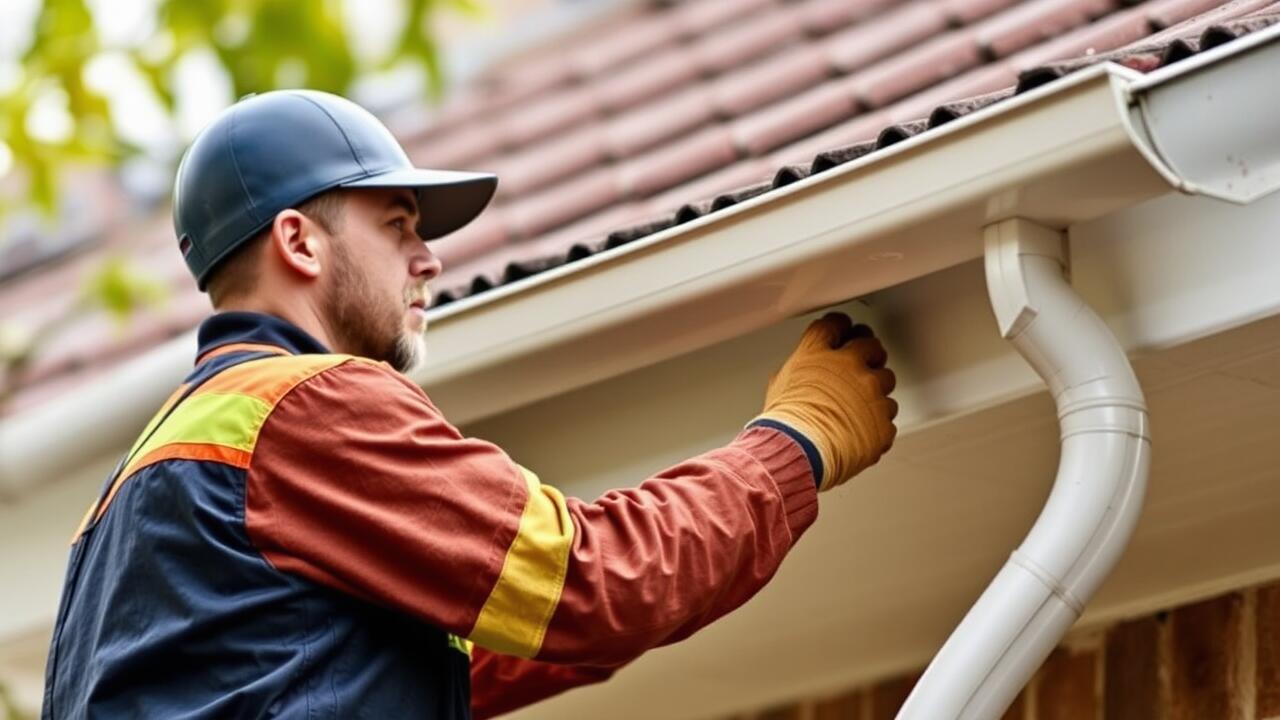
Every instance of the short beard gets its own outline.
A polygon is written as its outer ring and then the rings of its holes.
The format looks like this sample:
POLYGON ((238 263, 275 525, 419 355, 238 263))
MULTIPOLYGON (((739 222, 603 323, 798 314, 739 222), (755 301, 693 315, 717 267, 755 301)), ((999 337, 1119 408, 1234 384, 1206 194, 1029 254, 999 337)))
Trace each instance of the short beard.
POLYGON ((423 336, 407 332, 401 332, 394 345, 392 357, 386 361, 400 372, 407 373, 415 369, 425 362, 426 348, 423 336))
POLYGON ((362 272, 342 243, 334 242, 334 262, 332 280, 324 297, 323 307, 331 336, 343 351, 387 363, 399 372, 408 372, 424 360, 424 345, 422 337, 404 331, 404 308, 382 300, 377 290, 362 272))

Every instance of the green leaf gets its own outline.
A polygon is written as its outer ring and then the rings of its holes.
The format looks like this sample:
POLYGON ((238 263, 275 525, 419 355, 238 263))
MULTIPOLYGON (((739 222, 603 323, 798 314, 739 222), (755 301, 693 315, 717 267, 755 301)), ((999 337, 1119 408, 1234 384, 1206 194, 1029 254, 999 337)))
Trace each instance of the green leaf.
POLYGON ((139 274, 124 258, 114 256, 106 259, 91 272, 84 285, 82 293, 82 304, 89 309, 99 309, 108 313, 118 324, 123 325, 139 310, 160 305, 167 298, 167 289, 163 284, 139 274))
MULTIPOLYGON (((434 100, 439 100, 443 93, 445 84, 444 73, 440 58, 440 54, 434 40, 427 32, 429 27, 428 16, 435 8, 435 0, 408 0, 408 13, 398 42, 396 51, 388 61, 392 62, 405 58, 416 59, 422 63, 427 73, 428 81, 428 91, 434 100)), ((457 2, 466 2, 466 0, 453 0, 457 2)))
POLYGON ((454 9, 469 17, 474 20, 485 20, 490 19, 491 15, 489 8, 478 0, 448 0, 449 5, 454 9))
MULTIPOLYGON (((176 112, 174 67, 191 49, 210 48, 229 76, 235 96, 275 89, 283 80, 342 94, 362 72, 388 68, 408 59, 422 64, 429 79, 429 91, 435 100, 443 94, 445 75, 440 51, 431 33, 431 18, 439 12, 458 12, 475 19, 486 16, 484 0, 405 0, 405 22, 392 47, 371 67, 364 66, 352 51, 339 0, 160 0, 156 9, 157 31, 155 37, 133 48, 105 48, 124 51, 145 78, 168 113, 176 112)), ((110 101, 85 84, 84 69, 103 49, 85 0, 44 0, 33 27, 32 43, 22 58, 25 81, 0 98, 0 131, 13 154, 14 171, 25 176, 25 199, 51 214, 57 203, 59 170, 68 163, 88 161, 117 163, 140 151, 123 142, 111 121, 110 101), (67 93, 68 110, 74 121, 73 133, 64 142, 48 143, 29 137, 24 121, 41 88, 58 87, 67 93)), ((12 204, 12 198, 0 198, 0 213, 12 204)))
POLYGON ((129 57, 161 101, 167 112, 172 113, 176 111, 176 97, 170 86, 168 79, 168 73, 175 61, 171 56, 164 61, 151 61, 143 50, 134 49, 129 52, 129 57))
POLYGON ((8 364, 18 359, 29 355, 33 346, 35 338, 33 333, 27 328, 13 321, 0 321, 0 364, 8 364))

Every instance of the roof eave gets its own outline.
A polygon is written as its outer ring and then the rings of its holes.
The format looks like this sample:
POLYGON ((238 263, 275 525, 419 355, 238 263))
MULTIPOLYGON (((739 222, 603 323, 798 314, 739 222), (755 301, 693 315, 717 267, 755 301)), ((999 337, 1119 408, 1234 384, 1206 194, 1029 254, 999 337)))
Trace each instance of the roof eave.
POLYGON ((1274 26, 1147 75, 1110 63, 1094 66, 823 173, 618 248, 446 306, 432 313, 432 363, 415 377, 457 423, 471 422, 757 330, 792 316, 874 292, 981 256, 981 228, 1002 219, 1021 217, 1049 227, 1065 227, 1119 210, 1173 189, 1245 204, 1280 187, 1280 146, 1274 142, 1273 118, 1280 114, 1280 95, 1260 92, 1280 62, 1280 26, 1274 26))
POLYGON ((1021 216, 1051 227, 1063 227, 1126 207, 1169 190, 1170 186, 1139 149, 1127 114, 1125 88, 1142 76, 1118 65, 1101 65, 992 106, 848 164, 616 249, 446 306, 431 313, 431 363, 415 378, 456 423, 468 423, 757 330, 783 319, 892 286, 981 256, 981 228, 997 220, 1021 216))
MULTIPOLYGON (((1165 128, 1141 114, 1158 103, 1172 110, 1194 103, 1195 78, 1207 73, 1245 77, 1275 66, 1280 25, 1209 53, 1187 66, 1145 77, 1117 65, 1099 65, 982 110, 845 165, 627 245, 431 311, 431 364, 415 377, 457 424, 471 422, 760 329, 785 318, 874 292, 981 256, 981 228, 998 220, 1019 216, 1049 227, 1064 227, 1136 204, 1168 190, 1202 191, 1209 183, 1187 181, 1199 170, 1159 139, 1165 128)), ((109 373, 102 381, 0 422, 0 496, 12 495, 123 448, 189 368, 194 342, 186 334, 109 373)), ((1276 186, 1276 173, 1269 172, 1248 190, 1252 198, 1276 186)), ((1222 137, 1221 126, 1201 121, 1177 128, 1222 137)), ((1270 102, 1263 93, 1244 94, 1251 101, 1270 102)), ((1247 110, 1224 114, 1245 123, 1247 110)))

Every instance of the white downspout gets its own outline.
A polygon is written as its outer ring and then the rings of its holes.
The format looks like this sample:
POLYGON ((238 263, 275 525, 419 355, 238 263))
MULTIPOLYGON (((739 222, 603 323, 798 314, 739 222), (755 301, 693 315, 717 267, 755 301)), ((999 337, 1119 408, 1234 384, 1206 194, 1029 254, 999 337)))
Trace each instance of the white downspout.
POLYGON ((987 288, 1002 333, 1047 383, 1057 405, 1062 440, 1059 470, 1048 501, 1032 529, 941 649, 898 714, 899 720, 998 719, 1076 619, 1124 550, 1141 510, 1149 464, 1150 444, 1145 401, 1129 362, 1108 328, 1072 289, 1065 277, 1065 246, 1062 234, 1022 219, 1009 219, 984 228, 987 288))

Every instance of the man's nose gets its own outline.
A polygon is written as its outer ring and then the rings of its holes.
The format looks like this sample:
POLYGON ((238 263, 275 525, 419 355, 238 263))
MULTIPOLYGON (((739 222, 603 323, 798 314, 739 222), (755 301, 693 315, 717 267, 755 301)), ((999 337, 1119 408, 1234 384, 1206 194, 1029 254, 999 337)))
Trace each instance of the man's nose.
POLYGON ((411 261, 410 272, 415 277, 421 277, 425 280, 430 280, 440 275, 443 269, 442 262, 431 250, 427 244, 423 242, 421 251, 417 253, 411 261))

